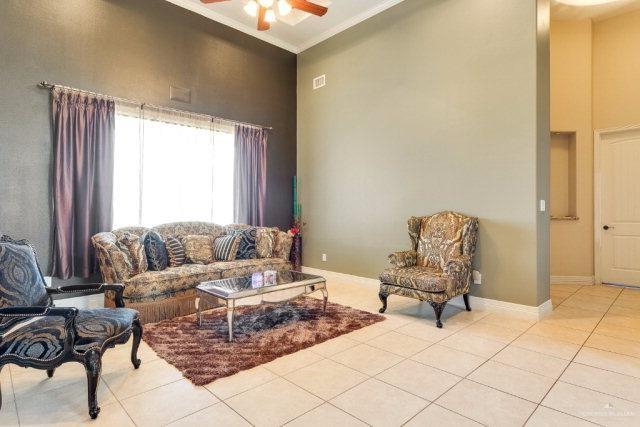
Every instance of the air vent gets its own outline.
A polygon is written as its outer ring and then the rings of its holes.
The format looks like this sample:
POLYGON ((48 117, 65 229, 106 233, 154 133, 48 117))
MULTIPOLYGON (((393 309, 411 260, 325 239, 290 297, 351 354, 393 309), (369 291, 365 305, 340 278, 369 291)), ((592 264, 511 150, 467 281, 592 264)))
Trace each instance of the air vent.
POLYGON ((176 101, 187 103, 191 103, 191 90, 189 89, 171 85, 170 88, 170 99, 176 101))
POLYGON ((326 84, 326 75, 322 75, 313 79, 313 89, 315 90, 325 86, 326 84))

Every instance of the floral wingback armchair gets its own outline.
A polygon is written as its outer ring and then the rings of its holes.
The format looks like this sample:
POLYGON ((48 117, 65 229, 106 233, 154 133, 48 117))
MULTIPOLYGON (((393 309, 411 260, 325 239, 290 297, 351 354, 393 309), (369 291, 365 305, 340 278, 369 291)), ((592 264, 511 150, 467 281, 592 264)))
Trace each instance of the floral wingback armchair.
MULTIPOLYGON (((52 377, 56 368, 65 362, 79 362, 85 366, 88 384, 88 405, 91 418, 96 418, 100 410, 97 401, 97 389, 101 372, 102 355, 106 349, 126 342, 133 335, 131 362, 136 369, 142 361, 136 356, 142 333, 137 311, 125 308, 122 295, 124 286, 120 284, 86 284, 47 288, 33 249, 25 239, 17 241, 0 233, 0 370, 7 364, 11 363, 20 366, 47 370, 48 377, 52 377), (81 310, 71 307, 54 307, 52 295, 61 294, 75 295, 93 293, 101 293, 105 291, 115 292, 116 308, 101 308, 81 310)), ((0 393, 0 410, 2 405, 0 393)))
POLYGON ((408 231, 412 246, 412 250, 396 252, 388 256, 393 267, 385 270, 380 274, 380 287, 379 296, 383 305, 379 311, 383 313, 386 309, 388 295, 395 294, 418 299, 422 301, 428 301, 435 311, 437 327, 442 328, 441 315, 447 302, 455 296, 463 295, 466 308, 470 312, 468 294, 472 278, 472 260, 475 252, 478 230, 478 219, 454 212, 448 211, 424 217, 411 217, 408 221, 408 231))

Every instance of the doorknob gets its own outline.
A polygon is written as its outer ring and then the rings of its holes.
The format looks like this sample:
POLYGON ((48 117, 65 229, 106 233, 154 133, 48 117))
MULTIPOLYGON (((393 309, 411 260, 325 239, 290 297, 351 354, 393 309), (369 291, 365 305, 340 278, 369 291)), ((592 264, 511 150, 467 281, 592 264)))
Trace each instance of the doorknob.
POLYGON ((607 225, 604 225, 603 228, 605 230, 613 229, 615 227, 611 227, 607 225))

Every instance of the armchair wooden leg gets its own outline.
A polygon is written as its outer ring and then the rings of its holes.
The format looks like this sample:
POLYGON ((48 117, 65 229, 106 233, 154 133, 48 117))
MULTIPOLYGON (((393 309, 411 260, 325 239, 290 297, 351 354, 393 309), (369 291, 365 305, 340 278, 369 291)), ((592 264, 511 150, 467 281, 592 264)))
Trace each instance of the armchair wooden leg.
POLYGON ((444 309, 446 305, 446 301, 441 303, 431 302, 430 300, 429 304, 433 307, 436 317, 436 326, 441 329, 443 325, 441 321, 441 316, 444 309))
POLYGON ((101 353, 96 349, 92 349, 87 352, 84 357, 84 362, 88 386, 88 398, 89 414, 92 419, 96 419, 100 411, 97 401, 97 387, 99 383, 101 370, 101 353))
POLYGON ((380 291, 379 293, 379 297, 383 305, 382 306, 379 310, 380 313, 384 313, 386 311, 387 305, 387 299, 389 294, 386 292, 380 291))
POLYGON ((465 294, 463 294, 463 299, 466 307, 466 311, 472 311, 469 302, 469 294, 467 293, 465 294))
MULTIPOLYGON (((0 386, 0 411, 2 407, 2 400, 1 385, 0 386)), ((0 371, 1 371, 4 365, 1 365, 0 367, 0 371)))
POLYGON ((142 361, 137 357, 137 353, 138 349, 141 339, 143 329, 140 323, 139 319, 136 318, 133 322, 132 327, 133 336, 133 340, 131 354, 131 361, 135 369, 138 369, 142 361))
POLYGON ((52 378, 54 374, 55 370, 55 368, 51 368, 53 369, 47 369, 47 374, 48 378, 52 378))

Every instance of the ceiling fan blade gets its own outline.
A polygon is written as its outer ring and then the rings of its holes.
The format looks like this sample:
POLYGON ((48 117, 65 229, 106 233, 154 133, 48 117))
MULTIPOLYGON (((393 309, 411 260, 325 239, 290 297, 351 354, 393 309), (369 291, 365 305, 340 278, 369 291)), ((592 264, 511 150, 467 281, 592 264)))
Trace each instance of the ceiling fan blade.
POLYGON ((261 6, 258 13, 258 18, 257 29, 260 31, 264 31, 270 29, 270 24, 265 20, 266 8, 261 6))
POLYGON ((328 7, 321 6, 306 0, 288 0, 291 6, 296 9, 318 16, 322 16, 326 14, 328 10, 328 7))

